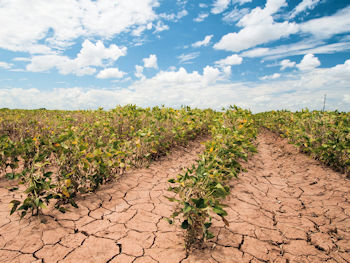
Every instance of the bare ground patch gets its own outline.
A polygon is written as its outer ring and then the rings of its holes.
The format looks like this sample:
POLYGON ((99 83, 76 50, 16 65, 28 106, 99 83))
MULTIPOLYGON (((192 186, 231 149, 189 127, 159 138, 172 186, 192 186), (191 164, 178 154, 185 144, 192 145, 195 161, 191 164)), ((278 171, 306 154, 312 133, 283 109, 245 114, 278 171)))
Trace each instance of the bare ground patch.
POLYGON ((1 182, 0 193, 0 262, 244 262, 350 262, 350 181, 345 179, 344 175, 337 173, 304 155, 299 153, 297 149, 276 135, 264 130, 258 137, 258 151, 245 166, 249 172, 240 175, 239 179, 232 181, 232 194, 227 198, 227 220, 231 223, 228 227, 219 221, 214 221, 216 238, 208 244, 208 248, 186 256, 183 244, 183 236, 178 227, 170 225, 162 218, 171 214, 172 204, 163 195, 169 195, 167 180, 193 164, 203 149, 199 139, 190 143, 188 147, 178 147, 167 156, 151 164, 149 168, 130 171, 117 181, 104 186, 95 193, 80 197, 77 201, 79 208, 63 214, 52 210, 46 211, 47 215, 40 218, 48 221, 43 225, 36 217, 19 221, 16 216, 9 216, 9 203, 15 194, 7 190, 1 182))

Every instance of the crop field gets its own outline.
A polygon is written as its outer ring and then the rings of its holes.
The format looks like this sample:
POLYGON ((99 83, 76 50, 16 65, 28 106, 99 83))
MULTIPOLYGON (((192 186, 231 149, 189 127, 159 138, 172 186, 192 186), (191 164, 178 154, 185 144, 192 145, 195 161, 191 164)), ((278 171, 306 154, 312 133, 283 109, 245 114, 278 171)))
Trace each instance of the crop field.
POLYGON ((343 112, 325 112, 304 110, 300 112, 274 111, 255 114, 235 106, 222 111, 192 109, 188 106, 177 109, 161 107, 145 108, 129 105, 106 111, 102 109, 92 111, 20 110, 0 109, 0 262, 81 262, 88 255, 90 262, 317 262, 333 259, 337 262, 350 262, 350 182, 350 114, 343 112))

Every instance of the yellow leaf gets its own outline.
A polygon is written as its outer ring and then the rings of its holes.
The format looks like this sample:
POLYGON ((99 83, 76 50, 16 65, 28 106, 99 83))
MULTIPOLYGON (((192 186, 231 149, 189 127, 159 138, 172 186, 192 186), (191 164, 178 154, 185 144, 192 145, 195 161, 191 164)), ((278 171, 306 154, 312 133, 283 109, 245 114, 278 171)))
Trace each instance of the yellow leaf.
POLYGON ((66 181, 65 179, 65 183, 66 187, 69 187, 71 184, 71 179, 67 179, 66 181))
POLYGON ((62 192, 66 197, 70 197, 70 195, 66 188, 64 188, 63 187, 62 192))
POLYGON ((155 149, 151 149, 151 153, 157 153, 157 150, 155 149))
POLYGON ((211 147, 209 151, 209 152, 213 152, 213 147, 211 147))

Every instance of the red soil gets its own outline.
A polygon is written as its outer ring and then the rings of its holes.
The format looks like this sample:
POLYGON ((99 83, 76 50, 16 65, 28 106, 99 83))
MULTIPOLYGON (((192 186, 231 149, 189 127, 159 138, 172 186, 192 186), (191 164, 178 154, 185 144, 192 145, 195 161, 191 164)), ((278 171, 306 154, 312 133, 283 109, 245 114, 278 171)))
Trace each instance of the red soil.
POLYGON ((213 232, 218 236, 208 244, 208 248, 194 252, 187 257, 183 244, 183 234, 178 226, 169 225, 163 218, 171 214, 173 205, 163 195, 169 195, 167 181, 195 162, 203 148, 199 140, 190 143, 188 147, 178 147, 167 156, 153 163, 149 168, 130 171, 117 181, 104 186, 96 193, 80 197, 77 201, 79 208, 63 214, 49 208, 41 218, 47 222, 42 223, 35 217, 20 220, 17 215, 9 216, 9 201, 21 194, 14 194, 6 189, 8 182, 0 179, 0 262, 170 262, 350 262, 350 181, 345 179, 344 175, 337 173, 304 155, 299 153, 296 148, 272 133, 264 131, 258 137, 259 152, 253 156, 245 166, 249 172, 240 175, 239 179, 232 179, 232 194, 226 199, 229 227, 214 218, 213 232))

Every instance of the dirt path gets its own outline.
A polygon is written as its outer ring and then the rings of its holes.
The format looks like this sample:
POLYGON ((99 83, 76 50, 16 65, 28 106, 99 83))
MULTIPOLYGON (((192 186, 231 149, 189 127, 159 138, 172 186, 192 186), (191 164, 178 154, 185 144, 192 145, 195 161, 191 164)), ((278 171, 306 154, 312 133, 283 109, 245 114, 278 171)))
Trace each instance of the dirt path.
POLYGON ((179 147, 174 150, 167 156, 155 162, 147 169, 140 169, 127 173, 119 180, 105 186, 94 194, 90 194, 76 201, 80 209, 71 208, 71 212, 64 214, 52 210, 45 212, 52 216, 41 217, 47 221, 44 225, 35 218, 19 222, 17 216, 9 216, 9 203, 13 198, 13 194, 3 187, 5 182, 0 182, 0 262, 6 263, 23 262, 121 262, 158 262, 178 262, 185 258, 182 234, 177 227, 169 225, 162 217, 171 215, 172 204, 162 196, 169 193, 167 180, 193 164, 204 147, 200 142, 203 138, 190 143, 187 148, 179 147))
POLYGON ((187 262, 318 262, 350 262, 350 181, 345 179, 344 175, 335 172, 303 154, 299 153, 295 146, 287 144, 285 140, 270 132, 263 130, 258 139, 259 144, 258 151, 246 165, 248 172, 240 175, 239 179, 232 182, 232 193, 227 202, 230 226, 216 228, 216 233, 219 233, 218 238, 215 242, 216 247, 208 257, 200 259, 200 254, 192 255, 187 262))
POLYGON ((95 194, 87 195, 77 202, 81 207, 65 214, 50 212, 50 216, 45 216, 46 224, 39 223, 37 219, 23 220, 19 222, 17 218, 8 215, 8 204, 13 194, 0 187, 0 262, 162 262, 304 262, 350 262, 350 180, 344 180, 344 176, 324 167, 317 162, 298 152, 296 148, 277 136, 265 131, 258 137, 259 151, 246 165, 248 172, 241 175, 239 179, 232 181, 232 195, 227 199, 229 228, 216 220, 214 231, 217 236, 204 251, 198 251, 186 257, 183 245, 183 236, 178 227, 169 225, 162 217, 171 215, 172 204, 163 197, 168 186, 167 179, 176 176, 183 168, 192 164, 203 147, 198 140, 187 147, 174 150, 170 155, 154 163, 147 169, 136 170, 125 175, 117 182, 105 186, 95 194))

